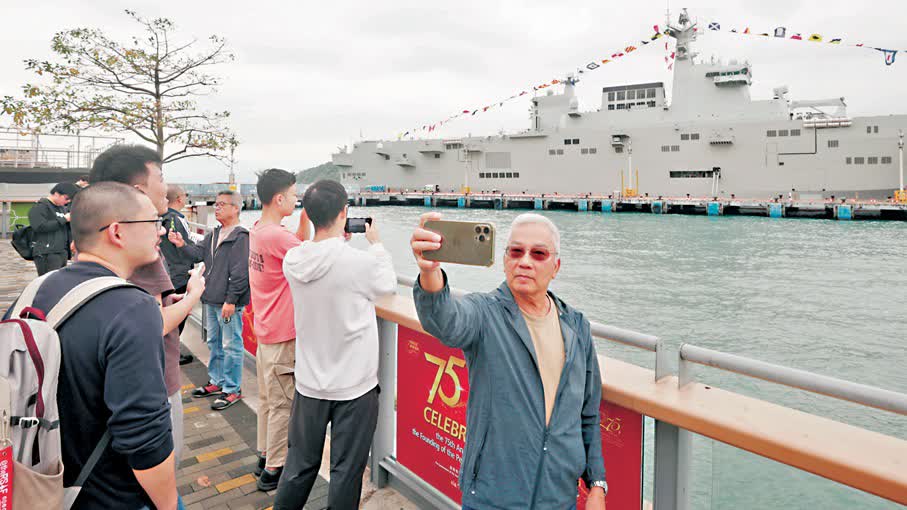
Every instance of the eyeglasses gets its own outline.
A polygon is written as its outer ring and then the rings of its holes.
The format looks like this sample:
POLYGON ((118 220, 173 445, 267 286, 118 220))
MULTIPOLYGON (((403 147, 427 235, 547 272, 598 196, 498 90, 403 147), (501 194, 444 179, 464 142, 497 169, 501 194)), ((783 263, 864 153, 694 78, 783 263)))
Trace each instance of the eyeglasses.
MULTIPOLYGON (((528 250, 531 258, 536 261, 541 262, 548 260, 555 252, 553 252, 543 247, 536 247, 528 250)), ((508 257, 514 259, 521 259, 525 256, 527 249, 523 247, 507 247, 505 251, 508 257)))
MULTIPOLYGON (((156 219, 146 220, 126 220, 115 222, 121 224, 147 223, 156 223, 156 229, 161 229, 164 221, 161 217, 156 219)), ((102 232, 114 224, 111 223, 99 229, 98 232, 102 232)))
POLYGON ((225 202, 219 201, 214 203, 215 208, 222 208, 228 205, 236 205, 231 202, 225 202))

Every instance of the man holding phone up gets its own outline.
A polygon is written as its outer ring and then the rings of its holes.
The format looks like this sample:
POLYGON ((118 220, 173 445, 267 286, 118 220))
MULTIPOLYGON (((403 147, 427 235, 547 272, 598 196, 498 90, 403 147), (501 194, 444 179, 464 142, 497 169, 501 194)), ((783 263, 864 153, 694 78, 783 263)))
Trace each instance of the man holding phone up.
POLYGON ((286 252, 283 267, 293 297, 296 331, 296 383, 289 428, 289 446, 286 464, 280 480, 274 510, 301 510, 307 501, 321 464, 327 424, 331 423, 331 480, 328 496, 328 508, 348 510, 358 508, 363 475, 378 417, 378 371, 379 348, 374 302, 381 296, 393 293, 396 288, 396 279, 390 254, 383 247, 374 224, 364 224, 365 236, 370 245, 367 251, 354 249, 346 243, 347 195, 343 186, 335 181, 321 180, 310 186, 304 195, 303 204, 315 228, 315 237, 286 252))
POLYGON ((410 241, 420 272, 413 291, 417 314, 424 329, 447 346, 463 349, 469 373, 470 394, 468 402, 466 446, 459 479, 464 509, 493 508, 538 508, 566 510, 576 508, 577 482, 581 477, 590 490, 586 509, 604 510, 607 487, 601 448, 600 423, 601 377, 588 319, 547 290, 559 270, 559 231, 546 217, 528 212, 514 219, 503 258, 506 281, 491 293, 472 293, 460 298, 452 298, 446 275, 438 262, 425 259, 423 253, 438 250, 445 241, 438 233, 423 228, 428 220, 440 220, 439 213, 425 213, 410 241))

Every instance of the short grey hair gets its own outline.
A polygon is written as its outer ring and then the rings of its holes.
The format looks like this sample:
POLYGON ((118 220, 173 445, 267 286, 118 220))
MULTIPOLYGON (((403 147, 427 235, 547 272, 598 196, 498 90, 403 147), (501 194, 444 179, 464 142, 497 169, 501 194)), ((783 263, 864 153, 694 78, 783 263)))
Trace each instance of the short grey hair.
POLYGON ((244 208, 243 207, 243 198, 241 194, 235 191, 231 190, 224 190, 217 193, 217 196, 230 196, 231 203, 240 209, 244 208))
POLYGON ((551 234, 554 245, 554 251, 559 254, 560 252, 560 235, 557 226, 548 218, 542 215, 535 213, 522 213, 515 218, 511 224, 507 239, 508 246, 512 240, 512 235, 515 228, 521 225, 528 224, 539 224, 547 227, 551 234))

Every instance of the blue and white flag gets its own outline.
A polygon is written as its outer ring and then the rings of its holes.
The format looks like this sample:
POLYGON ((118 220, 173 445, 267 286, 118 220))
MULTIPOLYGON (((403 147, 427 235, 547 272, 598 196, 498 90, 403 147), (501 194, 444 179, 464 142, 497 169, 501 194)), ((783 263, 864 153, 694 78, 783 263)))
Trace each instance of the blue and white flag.
POLYGON ((717 31, 721 29, 720 23, 716 22, 711 22, 710 24, 709 22, 708 29, 710 30, 717 31))
POLYGON ((783 38, 786 37, 786 28, 784 27, 777 27, 774 31, 774 36, 779 38, 783 38))
POLYGON ((877 50, 883 52, 885 58, 885 62, 888 66, 892 65, 895 61, 896 54, 898 53, 898 50, 891 50, 880 48, 874 48, 877 50))

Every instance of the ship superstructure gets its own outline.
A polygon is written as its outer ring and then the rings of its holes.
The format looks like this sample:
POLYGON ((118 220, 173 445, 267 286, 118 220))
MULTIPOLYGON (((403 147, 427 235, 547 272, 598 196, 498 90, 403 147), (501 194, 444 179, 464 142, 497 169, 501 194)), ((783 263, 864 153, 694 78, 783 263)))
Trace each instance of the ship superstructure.
POLYGON ((668 105, 663 82, 603 87, 600 110, 581 111, 574 91, 579 79, 570 75, 563 82, 563 91, 531 98, 530 128, 519 133, 450 139, 360 141, 350 149, 333 155, 333 163, 341 167, 343 183, 353 189, 481 191, 576 194, 637 193, 652 196, 727 196, 765 198, 790 193, 882 199, 892 195, 899 182, 899 133, 907 129, 907 115, 849 117, 844 99, 790 101, 786 87, 775 88, 772 99, 754 100, 749 97, 754 68, 749 62, 704 60, 695 53, 696 25, 684 10, 676 25, 670 25, 665 34, 676 39, 672 102, 668 105))

